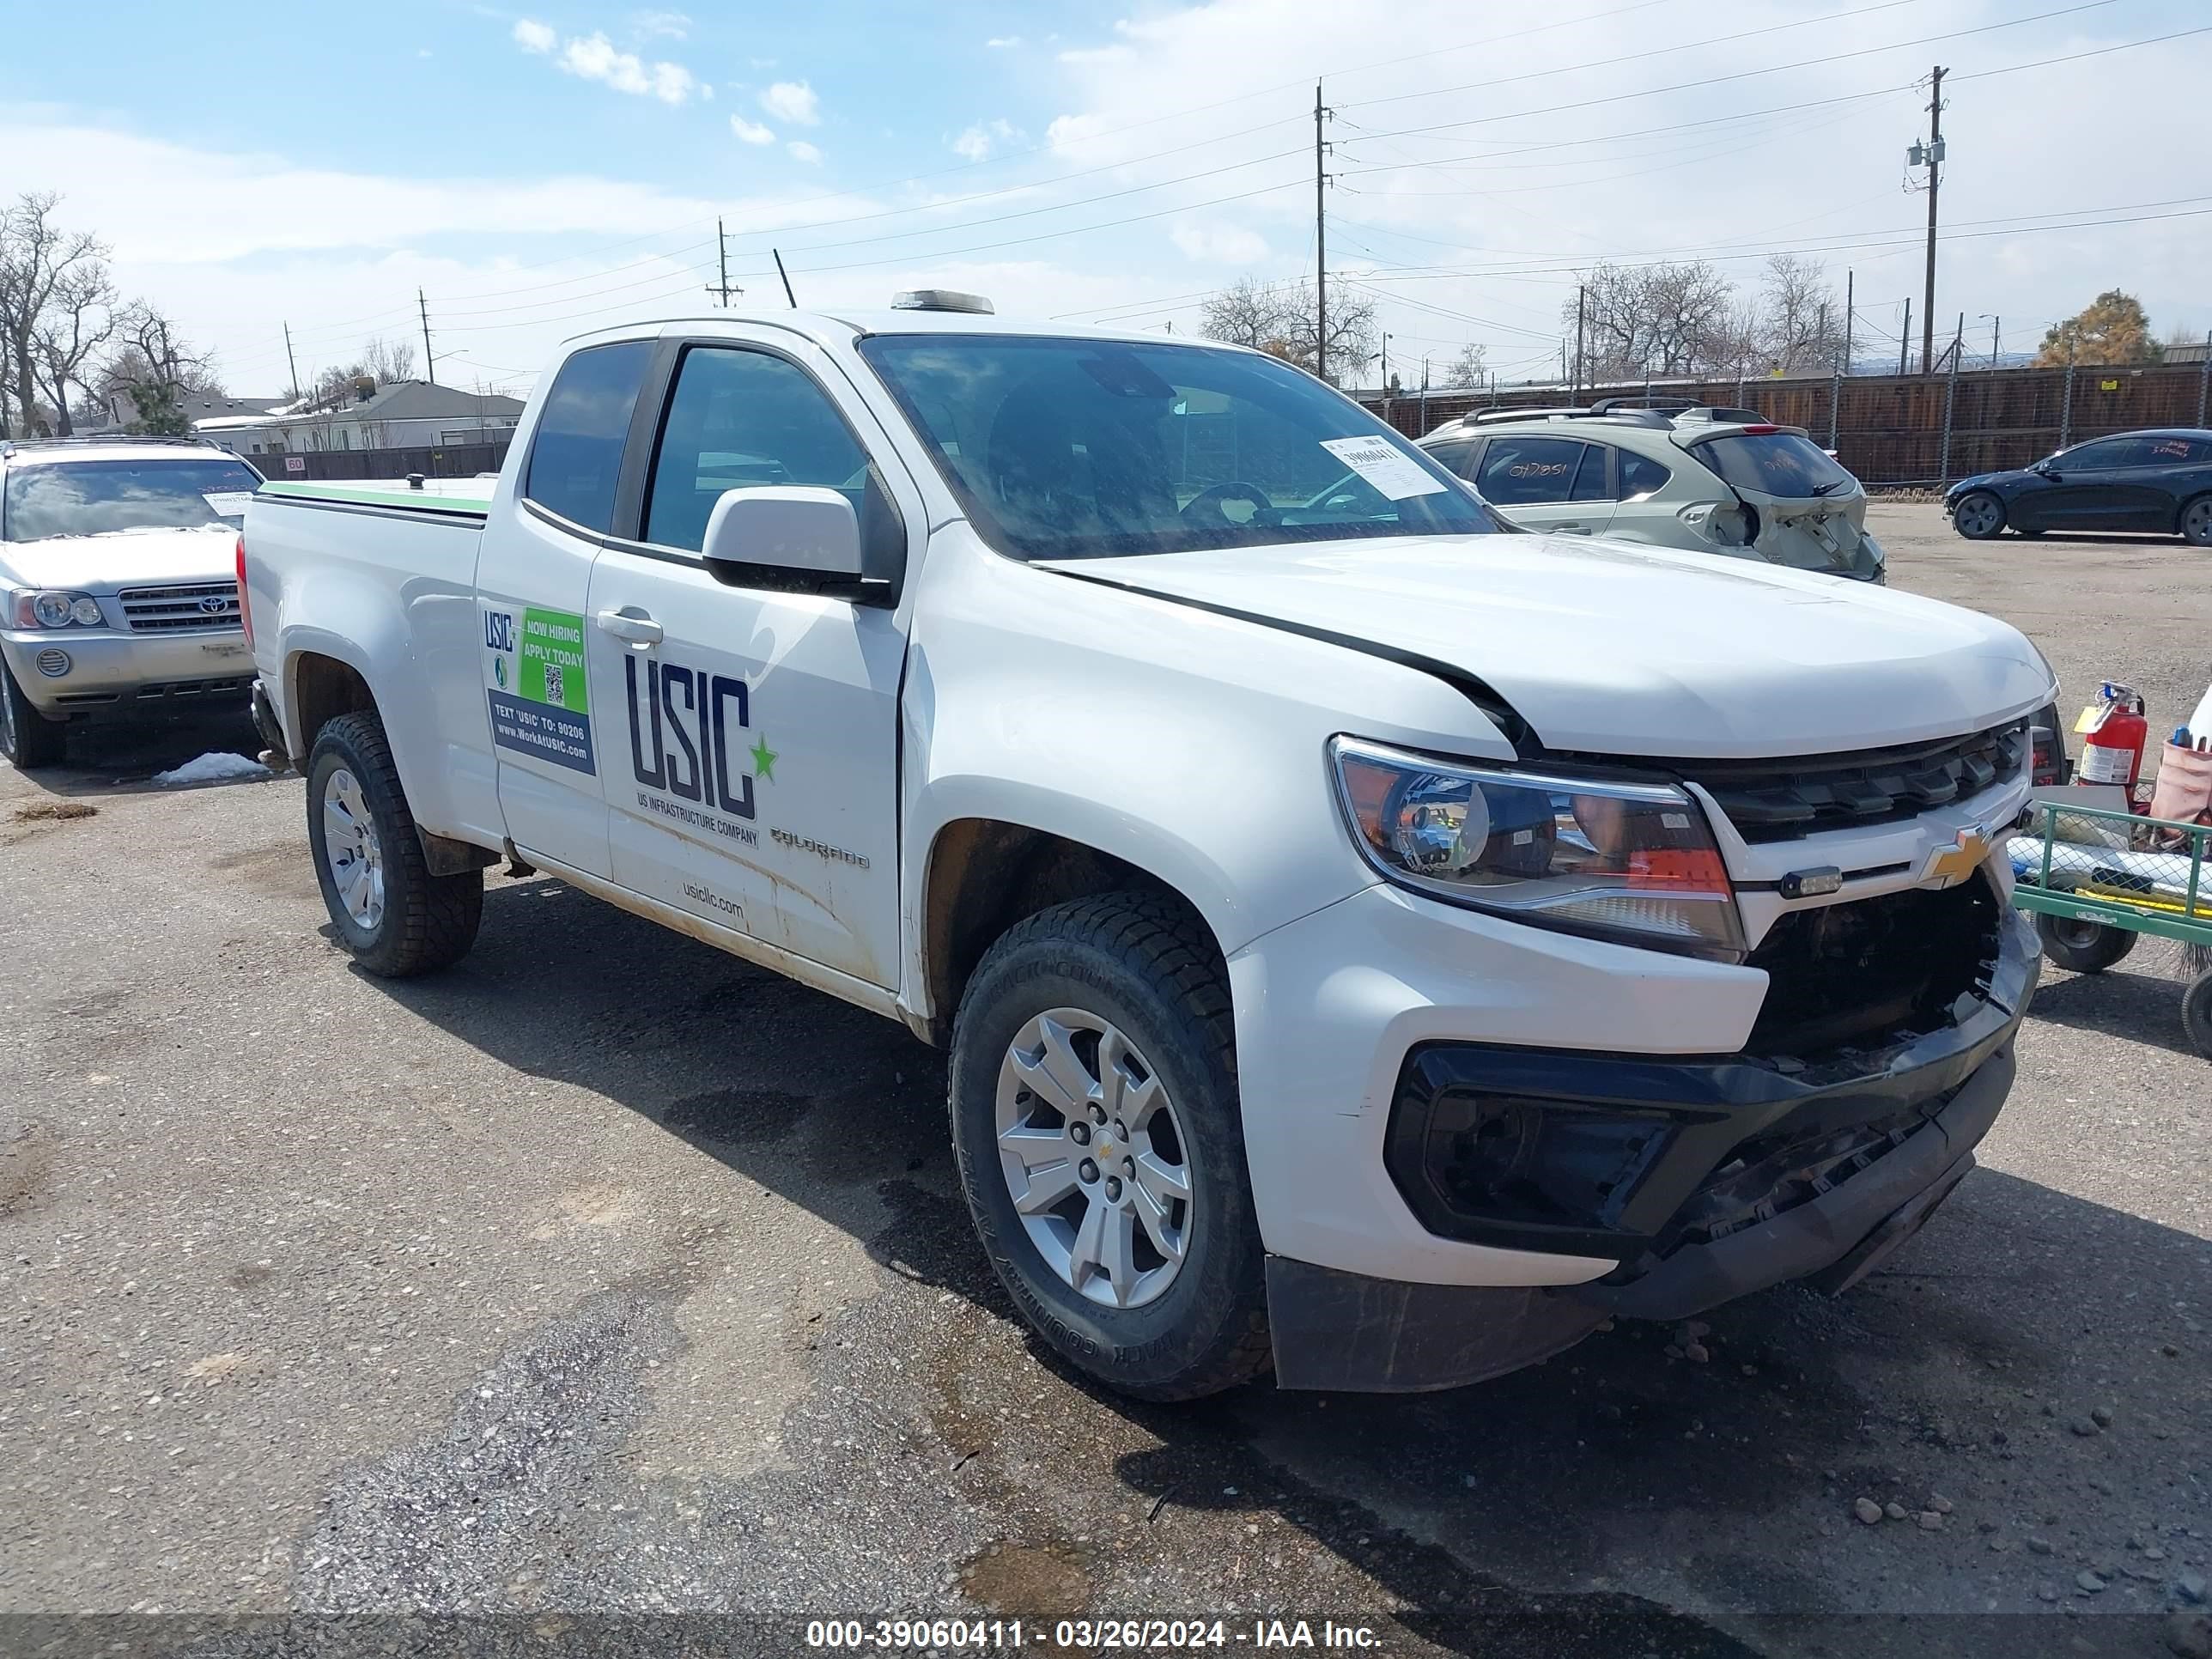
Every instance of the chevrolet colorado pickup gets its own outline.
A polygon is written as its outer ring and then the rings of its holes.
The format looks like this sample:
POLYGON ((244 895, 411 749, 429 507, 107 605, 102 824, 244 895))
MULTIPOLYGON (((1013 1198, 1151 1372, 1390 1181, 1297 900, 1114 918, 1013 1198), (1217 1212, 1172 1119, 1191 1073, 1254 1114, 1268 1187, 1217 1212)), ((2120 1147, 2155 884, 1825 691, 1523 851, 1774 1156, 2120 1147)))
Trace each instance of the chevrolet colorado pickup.
POLYGON ((1117 1389, 1191 1398, 1272 1370, 1285 1387, 1412 1390, 1477 1381, 1559 1351, 1613 1315, 1676 1320, 1784 1279, 1849 1284, 1911 1234, 1965 1174, 2008 1091, 2038 960, 1998 842, 2028 798, 2031 720, 2055 695, 2050 666, 2021 635, 1980 614, 1822 574, 1510 528, 1425 454, 1310 375, 1254 351, 1133 334, 1018 325, 968 298, 925 295, 885 313, 737 315, 620 327, 575 339, 539 383, 496 481, 266 485, 251 501, 238 554, 264 734, 306 776, 308 846, 337 937, 368 971, 412 975, 461 957, 477 931, 484 868, 502 858, 888 1017, 950 1050, 949 1128, 973 1223, 1016 1305, 1050 1348, 1117 1389))

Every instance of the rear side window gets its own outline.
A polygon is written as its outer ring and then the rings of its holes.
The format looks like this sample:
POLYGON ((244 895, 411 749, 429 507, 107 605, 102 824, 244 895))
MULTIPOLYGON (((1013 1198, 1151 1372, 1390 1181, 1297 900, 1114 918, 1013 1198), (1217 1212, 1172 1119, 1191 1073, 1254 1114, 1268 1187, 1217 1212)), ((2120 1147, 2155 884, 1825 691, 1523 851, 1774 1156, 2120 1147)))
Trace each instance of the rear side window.
POLYGON ((1610 449, 1605 446, 1591 444, 1586 446, 1573 483, 1571 499, 1578 501, 1609 501, 1613 498, 1607 474, 1610 449))
POLYGON ((1500 506, 1524 506, 1565 502, 1568 498, 1585 446, 1577 441, 1498 435, 1490 441, 1476 484, 1478 493, 1486 501, 1500 506))
POLYGON ((1629 501, 1643 500, 1662 490, 1671 480, 1671 471, 1663 464, 1638 454, 1623 453, 1620 460, 1620 499, 1629 501))
POLYGON ((1851 476, 1805 437, 1791 433, 1728 434, 1697 443, 1692 453, 1731 486, 1783 498, 1802 499, 1835 494, 1852 484, 1851 476))
POLYGON ((654 347, 651 341, 634 341, 583 349, 563 362, 550 392, 534 436, 523 491, 526 498, 578 526, 604 532, 611 528, 616 491, 632 416, 654 347))
POLYGON ((2146 437, 2140 441, 2145 452, 2145 465, 2161 466, 2203 464, 2212 459, 2212 445, 2203 441, 2169 435, 2146 437))

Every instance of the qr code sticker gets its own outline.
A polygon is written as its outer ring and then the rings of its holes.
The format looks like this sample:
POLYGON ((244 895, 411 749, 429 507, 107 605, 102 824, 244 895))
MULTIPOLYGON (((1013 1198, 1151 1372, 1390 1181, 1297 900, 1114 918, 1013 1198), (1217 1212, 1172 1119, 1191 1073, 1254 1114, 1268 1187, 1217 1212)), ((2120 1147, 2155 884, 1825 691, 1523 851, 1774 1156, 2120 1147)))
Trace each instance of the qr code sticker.
POLYGON ((564 672, 562 666, 549 663, 544 665, 544 702, 550 705, 565 706, 565 691, 564 672))

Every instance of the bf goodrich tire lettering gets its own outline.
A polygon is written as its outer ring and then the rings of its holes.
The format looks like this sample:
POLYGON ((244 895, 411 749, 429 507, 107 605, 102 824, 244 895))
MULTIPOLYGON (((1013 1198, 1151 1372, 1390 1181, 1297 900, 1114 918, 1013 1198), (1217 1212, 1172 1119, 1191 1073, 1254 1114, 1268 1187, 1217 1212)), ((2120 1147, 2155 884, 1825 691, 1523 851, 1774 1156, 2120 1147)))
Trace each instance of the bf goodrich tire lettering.
POLYGON ((468 952, 478 928, 483 897, 482 872, 473 870, 450 876, 430 875, 381 723, 373 713, 354 713, 332 720, 320 730, 308 761, 307 793, 309 837, 318 881, 339 940, 366 969, 385 977, 410 977, 447 966, 468 952))
POLYGON ((1237 1385, 1267 1364, 1262 1255, 1245 1166, 1228 994, 1218 955, 1201 923, 1160 898, 1120 893, 1055 907, 1021 922, 990 948, 969 982, 957 1018, 949 1104, 963 1191, 993 1265, 1025 1318, 1061 1356, 1122 1392, 1161 1400, 1193 1398, 1237 1385))

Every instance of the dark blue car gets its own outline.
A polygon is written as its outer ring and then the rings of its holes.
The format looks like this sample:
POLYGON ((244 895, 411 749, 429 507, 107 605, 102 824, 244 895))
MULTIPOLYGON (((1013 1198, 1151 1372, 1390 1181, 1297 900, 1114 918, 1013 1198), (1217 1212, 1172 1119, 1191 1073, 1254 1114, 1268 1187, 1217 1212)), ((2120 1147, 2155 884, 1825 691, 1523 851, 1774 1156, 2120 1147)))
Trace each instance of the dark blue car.
POLYGON ((2144 431, 2091 440, 2061 451, 2027 469, 1976 476, 1951 486, 1944 507, 1960 535, 1983 540, 2009 528, 2027 537, 2069 531, 2144 532, 2179 535, 2197 546, 2212 547, 2212 429, 2175 428, 2144 431))

